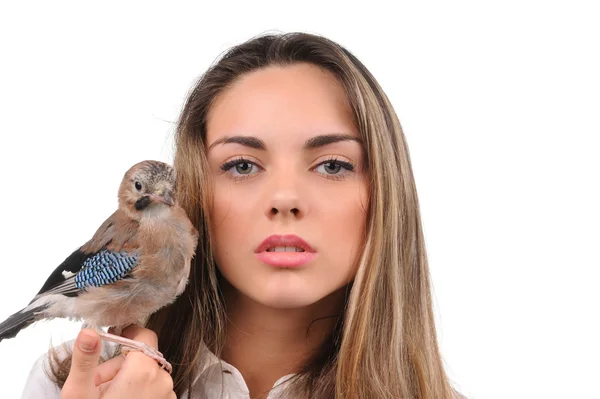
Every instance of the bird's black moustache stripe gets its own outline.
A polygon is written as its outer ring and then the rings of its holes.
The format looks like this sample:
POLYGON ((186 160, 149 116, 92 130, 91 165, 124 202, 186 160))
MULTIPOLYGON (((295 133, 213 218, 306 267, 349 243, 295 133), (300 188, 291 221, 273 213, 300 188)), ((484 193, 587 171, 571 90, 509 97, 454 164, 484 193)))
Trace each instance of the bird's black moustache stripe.
POLYGON ((140 211, 144 209, 150 205, 151 201, 149 197, 147 196, 143 196, 135 202, 135 206, 136 210, 140 211))

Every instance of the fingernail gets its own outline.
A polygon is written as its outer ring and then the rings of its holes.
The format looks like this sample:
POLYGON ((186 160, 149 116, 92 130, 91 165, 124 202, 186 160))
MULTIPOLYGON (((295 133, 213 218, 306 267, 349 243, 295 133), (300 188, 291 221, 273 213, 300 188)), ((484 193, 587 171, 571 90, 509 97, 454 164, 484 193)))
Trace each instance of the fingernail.
POLYGON ((79 346, 82 351, 87 352, 93 352, 95 349, 97 345, 97 340, 92 336, 86 333, 82 333, 79 340, 79 346))

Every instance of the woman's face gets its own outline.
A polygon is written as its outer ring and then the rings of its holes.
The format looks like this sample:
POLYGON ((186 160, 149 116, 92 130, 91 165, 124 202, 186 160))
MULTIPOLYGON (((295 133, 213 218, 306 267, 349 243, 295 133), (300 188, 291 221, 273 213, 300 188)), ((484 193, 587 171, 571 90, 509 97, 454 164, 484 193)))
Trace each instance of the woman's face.
POLYGON ((214 186, 214 200, 211 216, 215 259, 222 274, 238 293, 266 306, 277 308, 297 308, 311 305, 344 286, 352 280, 364 239, 368 196, 363 150, 344 91, 333 75, 309 64, 297 64, 290 66, 273 66, 244 75, 219 95, 210 110, 207 122, 207 138, 208 158, 214 186))

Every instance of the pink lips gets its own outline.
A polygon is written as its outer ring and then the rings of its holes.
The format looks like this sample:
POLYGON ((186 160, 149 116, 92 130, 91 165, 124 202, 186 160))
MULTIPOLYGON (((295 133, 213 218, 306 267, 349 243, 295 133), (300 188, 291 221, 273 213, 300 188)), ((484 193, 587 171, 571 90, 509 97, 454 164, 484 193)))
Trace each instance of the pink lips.
POLYGON ((272 235, 265 239, 257 248, 255 252, 258 259, 263 263, 278 267, 288 268, 301 266, 313 259, 316 255, 315 250, 307 243, 299 237, 295 235, 272 235), (294 247, 304 250, 304 252, 270 252, 266 250, 275 248, 276 247, 294 247))

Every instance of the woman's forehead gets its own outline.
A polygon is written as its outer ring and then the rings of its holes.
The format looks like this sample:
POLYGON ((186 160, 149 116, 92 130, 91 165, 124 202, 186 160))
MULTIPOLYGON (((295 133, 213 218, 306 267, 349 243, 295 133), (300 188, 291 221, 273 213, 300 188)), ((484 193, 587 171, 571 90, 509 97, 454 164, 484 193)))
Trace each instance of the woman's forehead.
POLYGON ((288 138, 304 141, 314 135, 340 133, 358 136, 349 104, 342 86, 330 72, 309 64, 296 64, 288 66, 273 66, 250 73, 241 77, 219 95, 211 106, 207 120, 207 134, 206 141, 208 145, 227 136, 248 136, 261 137, 265 140, 288 138))

